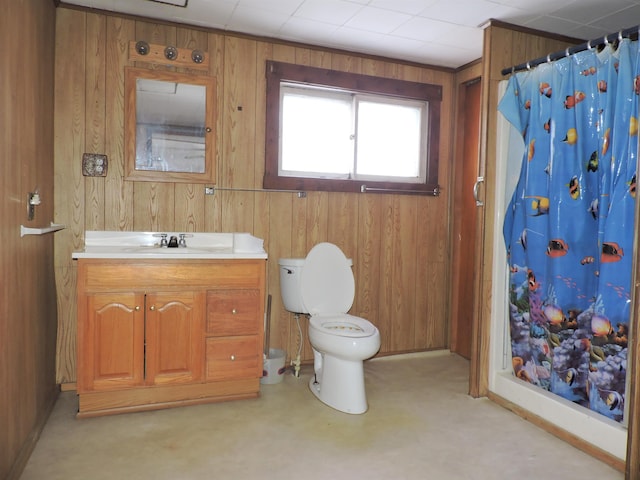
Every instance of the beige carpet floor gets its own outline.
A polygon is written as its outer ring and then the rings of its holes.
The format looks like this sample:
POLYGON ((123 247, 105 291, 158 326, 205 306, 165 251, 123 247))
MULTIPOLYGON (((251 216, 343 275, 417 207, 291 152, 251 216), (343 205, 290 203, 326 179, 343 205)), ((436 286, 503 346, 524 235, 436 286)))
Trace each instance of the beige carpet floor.
POLYGON ((79 420, 75 418, 77 400, 74 392, 63 392, 22 475, 21 480, 107 480, 294 479, 371 479, 495 480, 558 479, 622 479, 624 475, 538 428, 487 399, 473 399, 467 395, 468 361, 449 352, 388 357, 366 361, 365 369, 369 411, 362 415, 348 415, 329 408, 316 399, 307 388, 312 368, 304 367, 300 378, 287 374, 281 383, 262 386, 260 399, 221 403, 79 420))

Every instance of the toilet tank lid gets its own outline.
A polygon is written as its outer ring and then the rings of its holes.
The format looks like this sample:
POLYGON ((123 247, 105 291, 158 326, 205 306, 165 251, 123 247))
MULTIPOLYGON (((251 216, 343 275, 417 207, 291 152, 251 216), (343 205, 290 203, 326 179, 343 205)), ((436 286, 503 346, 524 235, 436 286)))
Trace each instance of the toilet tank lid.
POLYGON ((282 258, 277 262, 282 266, 304 266, 306 258, 282 258))
MULTIPOLYGON (((278 262, 279 266, 304 266, 305 264, 306 258, 280 258, 278 262)), ((347 261, 350 266, 353 265, 352 259, 348 258, 347 257, 347 261)))

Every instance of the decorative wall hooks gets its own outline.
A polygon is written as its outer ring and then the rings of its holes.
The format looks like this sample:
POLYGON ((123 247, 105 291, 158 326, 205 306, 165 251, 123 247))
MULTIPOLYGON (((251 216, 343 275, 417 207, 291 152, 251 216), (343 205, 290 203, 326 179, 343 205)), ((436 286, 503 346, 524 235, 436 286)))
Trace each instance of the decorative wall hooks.
POLYGON ((151 44, 143 40, 131 41, 129 45, 129 59, 135 61, 142 62, 146 62, 159 65, 168 65, 185 68, 201 70, 209 70, 209 55, 205 51, 198 49, 179 48, 171 45, 166 46, 164 45, 151 44))

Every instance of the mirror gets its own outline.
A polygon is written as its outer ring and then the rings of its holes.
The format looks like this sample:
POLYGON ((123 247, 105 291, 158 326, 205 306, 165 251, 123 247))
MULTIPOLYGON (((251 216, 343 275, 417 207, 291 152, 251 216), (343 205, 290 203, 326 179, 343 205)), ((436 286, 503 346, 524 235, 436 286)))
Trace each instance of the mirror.
POLYGON ((126 180, 164 182, 192 182, 215 183, 214 157, 215 153, 215 79, 209 76, 127 67, 125 75, 125 134, 126 156, 126 180))

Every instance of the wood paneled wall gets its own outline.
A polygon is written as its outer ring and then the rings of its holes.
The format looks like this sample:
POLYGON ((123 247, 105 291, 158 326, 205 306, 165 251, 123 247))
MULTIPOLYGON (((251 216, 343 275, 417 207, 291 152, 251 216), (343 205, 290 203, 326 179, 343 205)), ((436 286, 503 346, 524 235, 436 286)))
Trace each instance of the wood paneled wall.
POLYGON ((53 157, 53 108, 55 8, 53 0, 24 0, 17 2, 4 2, 0 26, 0 48, 2 60, 0 72, 0 190, 2 197, 0 204, 0 261, 1 268, 0 291, 0 479, 18 479, 25 465, 58 394, 55 376, 56 303, 53 260, 54 234, 20 237, 20 226, 45 227, 53 220, 54 202, 53 157), (35 209, 34 219, 29 222, 27 214, 27 194, 38 188, 43 203, 35 209))
MULTIPOLYGON (((72 250, 82 248, 85 229, 219 232, 246 231, 264 239, 268 259, 268 291, 272 296, 270 345, 287 351, 289 357, 295 357, 298 347, 298 332, 293 315, 283 309, 280 293, 278 258, 303 257, 314 244, 325 240, 336 244, 353 260, 357 293, 351 313, 370 319, 381 330, 381 354, 448 348, 450 166, 452 137, 453 74, 445 69, 432 69, 295 45, 73 9, 59 8, 57 17, 56 66, 56 140, 55 144, 56 220, 71 226, 56 238, 55 258, 60 320, 57 374, 60 383, 75 381, 75 266, 71 258, 72 250), (144 39, 151 43, 203 49, 212 54, 209 74, 218 77, 217 187, 261 190, 264 167, 265 105, 265 60, 274 60, 374 75, 443 85, 439 180, 444 192, 438 197, 399 195, 310 192, 302 199, 294 193, 233 191, 217 190, 214 196, 205 196, 203 184, 128 182, 123 180, 123 108, 124 66, 133 65, 128 59, 128 41, 144 39), (106 178, 91 178, 80 175, 82 152, 108 154, 109 170, 106 178)), ((304 335, 302 361, 310 361, 313 355, 306 339, 307 319, 300 319, 304 335)))

